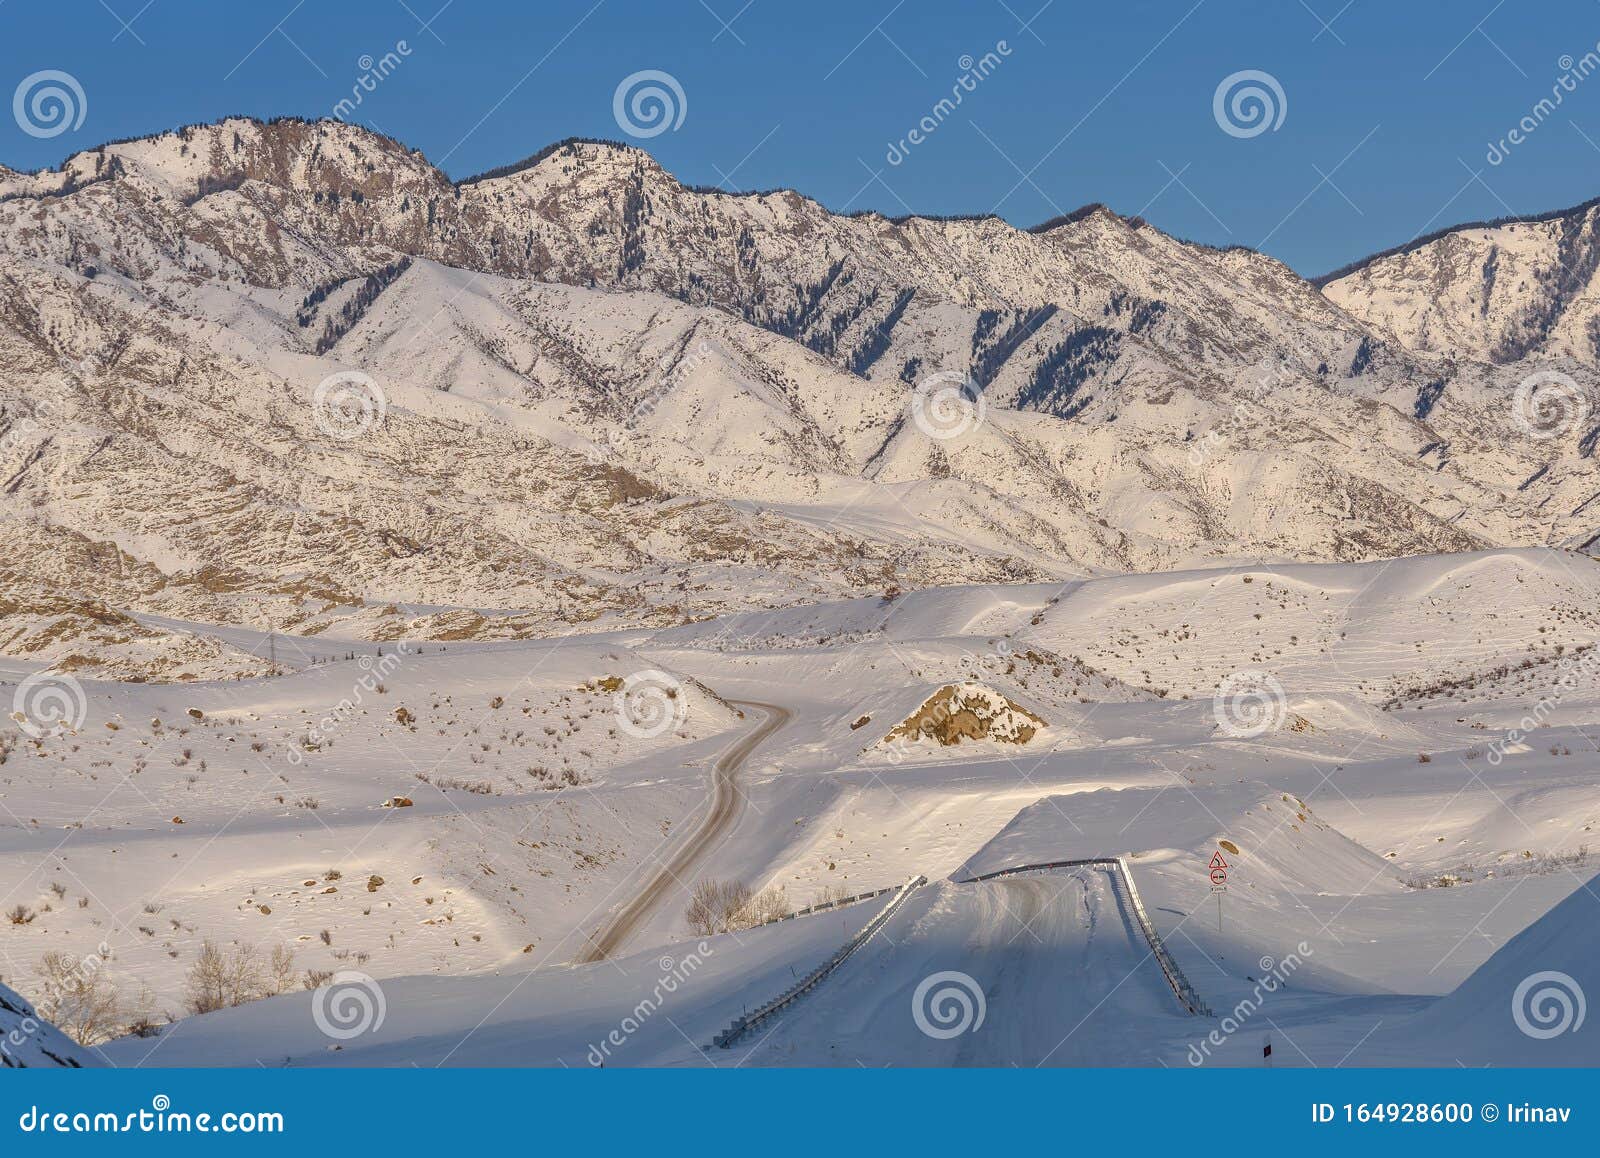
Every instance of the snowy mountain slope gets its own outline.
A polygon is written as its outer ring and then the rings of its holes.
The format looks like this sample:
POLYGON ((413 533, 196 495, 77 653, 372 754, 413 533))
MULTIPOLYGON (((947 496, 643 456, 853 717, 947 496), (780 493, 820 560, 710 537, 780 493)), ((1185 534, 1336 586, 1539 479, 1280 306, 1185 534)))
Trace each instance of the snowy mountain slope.
POLYGON ((418 153, 352 125, 236 119, 86 151, 51 173, 6 175, 0 191, 0 362, 7 371, 0 401, 0 541, 18 561, 13 602, 42 583, 123 612, 354 638, 517 638, 559 627, 673 623, 720 612, 961 581, 1011 583, 1238 559, 1345 560, 1592 538, 1600 524, 1580 435, 1547 443, 1523 435, 1510 408, 1515 369, 1407 351, 1265 256, 1193 246, 1097 207, 1029 233, 992 219, 941 221, 836 215, 794 193, 731 195, 685 189, 638 149, 568 142, 506 172, 452 185, 418 153), (935 369, 972 380, 965 399, 917 392, 935 369))
POLYGON ((1600 241, 1595 236, 1600 204, 1590 203, 1535 217, 1453 228, 1374 257, 1331 275, 1322 285, 1325 295, 1343 310, 1394 336, 1410 350, 1499 363, 1535 358, 1542 364, 1574 363, 1593 368, 1600 359, 1600 280, 1600 241))

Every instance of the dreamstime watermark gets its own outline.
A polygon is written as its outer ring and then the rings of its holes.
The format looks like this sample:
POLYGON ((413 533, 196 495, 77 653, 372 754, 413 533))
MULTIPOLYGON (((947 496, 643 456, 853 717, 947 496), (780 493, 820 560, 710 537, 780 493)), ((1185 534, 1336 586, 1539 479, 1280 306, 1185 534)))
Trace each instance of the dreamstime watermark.
POLYGON ((911 998, 912 1016, 916 1027, 929 1038, 945 1040, 980 1030, 986 1017, 987 1007, 985 994, 977 980, 964 972, 948 970, 929 975, 918 984, 911 998))
POLYGON ((1279 961, 1268 955, 1261 957, 1258 964, 1263 976, 1255 980, 1252 991, 1222 1016, 1217 1026, 1198 1042, 1191 1042, 1188 1048, 1187 1059, 1191 1066, 1197 1067, 1202 1065, 1259 1011, 1266 996, 1284 987, 1289 979, 1313 953, 1308 943, 1301 941, 1294 950, 1279 961))
POLYGON ((102 1111, 55 1111, 33 1104, 19 1115, 18 1127, 23 1133, 58 1134, 119 1134, 262 1133, 281 1134, 285 1132, 285 1114, 275 1111, 226 1111, 221 1113, 172 1111, 170 1096, 158 1094, 152 1098, 150 1108, 121 1113, 102 1111))
POLYGON ((83 727, 88 711, 86 694, 80 683, 73 676, 47 671, 31 673, 17 684, 13 694, 11 717, 22 731, 35 740, 75 733, 83 727))
POLYGON ((326 435, 339 441, 349 441, 381 426, 387 416, 387 400, 383 387, 370 375, 354 369, 329 375, 316 386, 313 396, 313 414, 318 428, 326 435))
POLYGON ((351 88, 351 95, 338 101, 332 108, 331 116, 336 120, 345 121, 363 104, 366 96, 376 91, 380 85, 397 71, 404 60, 412 55, 413 50, 405 39, 397 40, 392 50, 375 59, 371 54, 363 54, 357 61, 359 73, 351 88))
MULTIPOLYGON (((622 431, 629 435, 636 432, 641 422, 657 410, 661 402, 712 356, 713 348, 708 340, 702 338, 689 353, 675 360, 665 356, 657 362, 660 378, 634 403, 623 423, 622 431)), ((587 456, 591 462, 598 464, 611 454, 618 452, 619 432, 607 429, 599 442, 592 446, 587 456)))
POLYGON ((1295 380, 1297 375, 1286 362, 1279 362, 1257 376, 1246 396, 1236 398, 1226 415, 1196 438, 1189 440, 1187 455, 1190 465, 1195 468, 1203 466, 1227 441, 1259 418, 1259 410, 1273 390, 1295 380))
POLYGON ((1557 371, 1548 370, 1531 373, 1519 383, 1512 400, 1512 415, 1514 423, 1529 437, 1543 441, 1565 436, 1582 425, 1591 411, 1590 399, 1582 387, 1570 376, 1557 371))
POLYGON ((681 988, 715 951, 707 941, 701 941, 687 954, 679 958, 664 955, 659 962, 660 975, 649 993, 644 997, 599 1042, 590 1044, 586 1057, 591 1067, 602 1068, 615 1050, 622 1048, 661 1008, 667 999, 681 988))
POLYGON ((666 672, 652 669, 628 675, 614 694, 614 709, 616 720, 624 732, 639 739, 652 739, 663 735, 683 725, 688 716, 688 706, 682 682, 666 672))
MULTIPOLYGON (((10 420, 8 427, 0 437, 0 453, 9 453, 32 441, 44 432, 44 422, 62 421, 67 417, 67 408, 54 397, 42 397, 35 402, 33 411, 10 420)), ((56 392, 66 396, 72 389, 72 377, 85 378, 96 372, 97 367, 93 360, 87 358, 76 360, 60 357, 58 363, 68 380, 55 382, 56 392)))
POLYGON ((1015 645, 1009 637, 1000 637, 988 642, 988 647, 983 650, 963 650, 959 662, 968 680, 979 680, 985 676, 1006 674, 1014 665, 1015 645))
POLYGON ((906 160, 912 150, 929 139, 962 104, 966 96, 974 92, 1013 52, 1007 40, 996 41, 995 48, 976 59, 968 53, 958 59, 960 73, 951 87, 950 96, 940 98, 931 108, 904 136, 888 145, 885 159, 890 166, 898 166, 906 160))
POLYGON ((380 1029, 386 1017, 386 1000, 379 982, 368 974, 349 970, 337 972, 327 984, 313 991, 312 1016, 317 1029, 332 1040, 346 1041, 380 1029))
POLYGON ((1218 728, 1228 736, 1238 739, 1251 739, 1282 728, 1288 713, 1287 694, 1273 673, 1257 670, 1241 670, 1228 675, 1219 683, 1213 697, 1213 715, 1218 728))
POLYGON ((1218 84, 1213 97, 1213 115, 1218 126, 1228 135, 1243 139, 1252 138, 1281 127, 1287 115, 1287 98, 1281 83, 1271 74, 1261 70, 1249 69, 1235 72, 1226 77, 1218 84))
POLYGON ((1514 1023, 1523 1034, 1534 1039, 1547 1040, 1568 1032, 1576 1033, 1582 1027, 1586 1014, 1586 997, 1578 980, 1563 972, 1548 970, 1534 973, 1524 978, 1516 987, 1511 998, 1511 1010, 1514 1023))
POLYGON ((284 742, 285 758, 293 766, 304 762, 305 754, 317 752, 334 738, 336 734, 363 712, 370 696, 382 693, 384 681, 402 666, 413 654, 409 645, 402 641, 395 644, 392 650, 375 656, 362 656, 355 660, 362 673, 352 682, 350 692, 309 725, 297 740, 284 742))
POLYGON ((16 123, 23 132, 36 138, 49 139, 81 127, 87 115, 88 101, 82 85, 72 74, 56 69, 36 71, 24 78, 15 89, 13 99, 13 113, 16 123))
POLYGON ((652 138, 670 130, 675 131, 683 125, 687 114, 687 97, 682 85, 673 75, 660 70, 650 69, 632 73, 618 84, 613 96, 613 115, 619 127, 631 136, 643 139, 652 138))
POLYGON ((1562 672, 1552 691, 1540 697, 1514 728, 1508 729, 1505 734, 1488 745, 1485 759, 1496 768, 1503 762, 1511 747, 1522 744, 1530 734, 1542 726, 1551 714, 1564 703, 1570 693, 1576 691, 1585 680, 1592 683, 1600 673, 1600 648, 1590 646, 1575 655, 1563 655, 1555 661, 1562 672))
POLYGON ((968 375, 955 371, 938 371, 922 378, 914 389, 909 403, 911 416, 918 429, 931 438, 945 440, 960 437, 980 427, 986 419, 987 405, 984 393, 968 375))
POLYGON ((1489 165, 1498 166, 1508 158, 1512 150, 1524 143, 1564 102, 1566 96, 1576 91, 1580 84, 1596 71, 1600 71, 1600 43, 1594 48, 1575 60, 1570 54, 1563 54, 1557 62, 1560 73, 1551 87, 1551 95, 1536 102, 1503 137, 1489 143, 1485 158, 1489 165))

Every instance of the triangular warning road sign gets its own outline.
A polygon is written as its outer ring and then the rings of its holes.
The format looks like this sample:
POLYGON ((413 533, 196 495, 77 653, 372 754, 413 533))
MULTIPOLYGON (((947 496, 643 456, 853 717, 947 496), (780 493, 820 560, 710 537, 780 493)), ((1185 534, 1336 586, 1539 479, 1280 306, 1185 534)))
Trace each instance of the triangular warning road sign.
POLYGON ((1217 851, 1211 860, 1209 867, 1212 869, 1226 869, 1230 867, 1223 857, 1221 852, 1217 851))

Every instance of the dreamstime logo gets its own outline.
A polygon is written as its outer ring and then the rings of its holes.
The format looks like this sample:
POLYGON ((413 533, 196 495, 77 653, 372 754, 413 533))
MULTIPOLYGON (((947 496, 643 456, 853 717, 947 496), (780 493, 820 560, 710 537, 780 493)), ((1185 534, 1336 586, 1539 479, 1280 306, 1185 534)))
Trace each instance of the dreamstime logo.
POLYGON ((1569 695, 1594 680, 1600 665, 1600 650, 1590 644, 1573 654, 1559 656, 1555 664, 1561 673, 1550 692, 1538 699, 1531 710, 1522 717, 1517 726, 1507 730, 1506 734, 1489 745, 1487 753, 1488 763, 1497 767, 1503 762, 1507 754, 1522 744, 1532 732, 1544 725, 1549 716, 1566 701, 1569 695))
POLYGON ((620 727, 630 735, 643 739, 656 738, 682 725, 687 718, 688 706, 681 682, 667 673, 653 669, 629 675, 615 694, 615 713, 620 727))
POLYGON ((1501 165, 1514 149, 1527 141, 1564 102, 1566 96, 1576 92, 1581 83, 1600 69, 1600 43, 1575 60, 1571 54, 1563 54, 1557 62, 1560 73, 1550 88, 1551 96, 1540 98, 1530 109, 1502 138, 1489 144, 1485 158, 1491 166, 1501 165))
POLYGON ((50 69, 32 73, 21 81, 14 92, 13 111, 16 123, 28 135, 44 140, 81 127, 87 114, 87 97, 79 81, 68 72, 50 69))
POLYGON ((1011 53, 1013 48, 1003 39, 996 43, 995 49, 976 59, 971 54, 963 54, 957 62, 960 73, 951 88, 949 97, 941 97, 931 108, 902 138, 889 144, 885 158, 892 167, 903 163, 912 150, 930 138, 964 101, 965 96, 976 91, 980 83, 989 77, 1011 53))
POLYGON ((986 1017, 986 998, 980 985, 972 976, 959 971, 941 971, 926 977, 917 987, 912 997, 912 1015, 917 1028, 928 1037, 943 1040, 980 1029, 986 1017))
POLYGON ((929 437, 942 440, 960 437, 982 425, 986 416, 986 398, 969 376, 953 371, 938 371, 922 379, 915 388, 910 403, 911 413, 916 426, 929 437))
POLYGON ((1191 1066, 1200 1067, 1262 1008, 1265 997, 1287 986, 1288 980, 1312 954, 1311 946, 1303 941, 1280 960, 1266 954, 1258 959, 1259 978, 1250 977, 1253 987, 1231 1010, 1226 1011, 1205 1037, 1188 1045, 1187 1060, 1191 1066))
POLYGON ((87 716, 87 700, 82 686, 71 676, 46 671, 33 673, 22 680, 14 690, 12 718, 24 733, 36 740, 80 731, 87 716))
POLYGON ((661 358, 657 366, 661 372, 661 378, 635 402, 623 424, 621 431, 608 429, 603 432, 598 442, 591 444, 585 451, 585 456, 593 465, 600 465, 615 453, 619 455, 623 443, 637 431, 641 423, 655 412, 661 402, 713 355, 713 347, 703 338, 690 353, 674 361, 671 356, 661 358))
POLYGON ((1568 434, 1584 422, 1590 410, 1590 403, 1582 388, 1569 376, 1556 371, 1540 371, 1526 377, 1518 386, 1513 399, 1513 418, 1517 426, 1534 439, 1547 440, 1568 434))
POLYGON ((350 97, 341 99, 333 106, 332 115, 335 120, 346 121, 362 105, 366 96, 376 91, 378 87, 396 71, 413 50, 405 39, 397 41, 393 50, 376 59, 370 54, 363 54, 357 61, 359 73, 351 89, 350 97))
POLYGON ((355 971, 339 971, 328 984, 315 990, 313 994, 313 1021, 325 1036, 340 1041, 349 1040, 381 1028, 386 1014, 386 1001, 379 983, 369 975, 355 971))
POLYGON ((707 941, 701 941, 693 950, 676 959, 669 955, 661 957, 658 963, 660 974, 652 990, 641 999, 603 1039, 590 1045, 587 1055, 589 1065, 602 1069, 615 1050, 621 1048, 663 1005, 668 997, 685 985, 715 951, 707 941))
POLYGON ((1197 469, 1204 466, 1213 454, 1219 451, 1228 439, 1243 431, 1248 431, 1252 424, 1261 420, 1264 407, 1276 391, 1293 383, 1297 377, 1295 366, 1281 357, 1276 363, 1263 368, 1249 388, 1248 395, 1238 397, 1227 414, 1214 425, 1189 443, 1188 458, 1190 465, 1197 469))
POLYGON ((402 640, 387 652, 381 652, 376 658, 362 655, 355 663, 360 673, 352 683, 349 693, 307 726, 295 739, 283 741, 284 754, 289 764, 298 765, 304 762, 306 753, 319 752, 333 741, 335 735, 365 713, 369 695, 381 694, 384 680, 393 674, 414 654, 409 645, 402 640))
POLYGON ((1541 1040, 1553 1038, 1567 1032, 1577 1032, 1583 1024, 1586 1013, 1586 1001, 1581 985, 1571 976, 1561 971, 1541 971, 1526 977, 1516 988, 1512 997, 1512 1017, 1519 1030, 1528 1037, 1541 1040))
POLYGON ((636 72, 623 79, 616 88, 613 100, 613 111, 616 122, 623 131, 638 138, 652 138, 669 130, 676 131, 685 121, 687 110, 687 99, 683 87, 675 77, 663 71, 651 69, 636 72))
POLYGON ((386 418, 387 404, 385 393, 377 381, 364 372, 351 370, 335 373, 322 380, 314 390, 313 410, 317 426, 328 436, 341 441, 349 441, 381 425, 386 418))
POLYGON ((1213 698, 1213 715, 1218 727, 1227 735, 1240 739, 1254 738, 1281 727, 1287 716, 1287 698, 1284 688, 1271 673, 1246 669, 1227 676, 1218 686, 1213 698))
POLYGON ((1287 98, 1280 82, 1272 75, 1264 71, 1251 69, 1238 71, 1224 78, 1216 88, 1213 99, 1213 115, 1219 127, 1231 136, 1243 139, 1253 138, 1269 130, 1276 131, 1284 122, 1287 112, 1287 98))

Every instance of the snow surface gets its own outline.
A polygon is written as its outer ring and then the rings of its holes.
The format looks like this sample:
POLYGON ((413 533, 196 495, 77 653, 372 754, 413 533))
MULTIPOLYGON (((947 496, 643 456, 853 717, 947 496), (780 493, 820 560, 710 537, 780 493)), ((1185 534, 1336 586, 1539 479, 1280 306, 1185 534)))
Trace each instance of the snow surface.
POLYGON ((365 668, 331 656, 292 676, 175 687, 89 683, 90 717, 80 733, 16 747, 0 770, 9 822, 0 867, 35 920, 0 933, 6 982, 25 994, 39 953, 113 944, 112 977, 151 986, 162 1009, 182 1014, 184 979, 202 940, 295 948, 298 968, 366 974, 387 1002, 383 1026, 348 1039, 327 1037, 312 1014, 329 986, 174 1022, 158 1036, 103 1044, 114 1064, 589 1064, 592 1047, 606 1064, 1194 1064, 1257 1064, 1261 1033, 1274 1034, 1278 1064, 1595 1061, 1590 1028, 1542 1041, 1502 1025, 1518 983, 1542 969, 1586 979, 1582 922, 1600 794, 1594 769, 1600 686, 1590 652, 1598 574, 1589 560, 1527 550, 1321 567, 1263 567, 1015 587, 949 588, 565 641, 425 645, 298 765, 282 755, 365 668), (695 880, 720 877, 783 890, 791 905, 898 885, 919 872, 929 878, 875 940, 765 1031, 720 1051, 711 1038, 827 958, 873 913, 872 901, 707 939, 690 934, 682 913, 695 880), (591 936, 698 822, 712 760, 752 727, 734 701, 779 703, 794 714, 737 773, 746 804, 727 833, 643 920, 613 960, 574 967, 591 936), (1030 744, 884 745, 882 739, 942 685, 981 686, 1050 722, 1030 744), (1184 1015, 1100 872, 1076 869, 969 886, 970 874, 1024 863, 1124 854, 1157 931, 1216 1017, 1184 1015), (628 734, 597 679, 647 670, 672 673, 688 710, 670 731, 644 740, 628 734), (910 1000, 927 975, 954 971, 972 978, 990 1010, 982 1028, 945 1040, 919 1031, 910 1000), (1276 714, 1259 734, 1230 733, 1216 686, 1241 667, 1270 673, 1283 690, 1276 714), (1480 1030, 1445 1030, 1453 992, 1483 1011, 1480 1030), (1230 877, 1219 915, 1206 866, 1227 845, 1230 877), (580 783, 540 787, 525 768, 573 769, 580 783), (381 807, 407 791, 412 808, 381 807))

